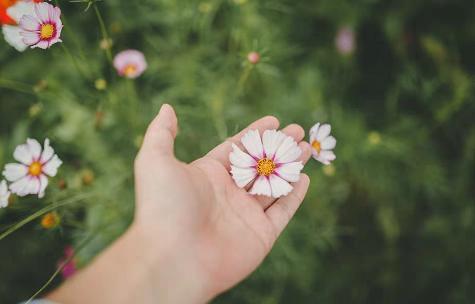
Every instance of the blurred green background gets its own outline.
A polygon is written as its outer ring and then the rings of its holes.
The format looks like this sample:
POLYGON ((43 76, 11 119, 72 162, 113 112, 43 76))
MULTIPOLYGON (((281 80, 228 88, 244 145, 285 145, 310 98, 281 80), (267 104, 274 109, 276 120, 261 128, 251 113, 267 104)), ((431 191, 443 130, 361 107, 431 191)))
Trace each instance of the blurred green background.
MULTIPOLYGON (((5 43, 0 43, 0 166, 12 161, 13 149, 27 138, 49 139, 64 163, 48 188, 46 198, 16 198, 9 208, 0 210, 0 232, 45 206, 70 199, 74 202, 57 209, 61 219, 61 226, 48 230, 42 229, 39 217, 0 241, 0 303, 13 303, 27 299, 51 277, 67 243, 77 247, 79 265, 83 265, 121 233, 131 221, 133 209, 133 161, 146 127, 164 101, 173 104, 179 117, 180 129, 176 147, 178 157, 189 162, 254 120, 269 113, 278 117, 283 125, 296 122, 308 129, 317 121, 331 123, 337 140, 336 161, 329 167, 312 160, 305 169, 312 181, 306 201, 263 265, 251 277, 213 302, 227 303, 473 303, 475 296, 475 77, 475 1, 466 0, 409 1, 369 0, 224 0, 206 1, 140 0, 107 0, 91 5, 60 0, 65 26, 62 36, 63 42, 46 51, 37 49, 19 53, 5 43), (130 48, 143 51, 150 66, 136 81, 118 77, 106 55, 130 48), (247 61, 248 52, 258 51, 262 59, 255 65, 247 61), (336 44, 340 33, 351 47, 345 51, 336 44), (101 30, 97 12, 104 19, 106 34, 101 30), (99 78, 107 82, 106 88, 100 87, 99 78), (113 41, 110 50, 105 35, 113 41)), ((62 282, 58 276, 46 290, 62 282)))

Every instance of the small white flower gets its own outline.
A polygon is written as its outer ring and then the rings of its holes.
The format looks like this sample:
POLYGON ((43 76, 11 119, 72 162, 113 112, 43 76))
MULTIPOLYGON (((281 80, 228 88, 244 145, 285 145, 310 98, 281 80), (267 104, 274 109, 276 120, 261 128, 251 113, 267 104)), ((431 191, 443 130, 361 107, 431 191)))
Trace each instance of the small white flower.
POLYGON ((287 195, 293 188, 290 182, 297 182, 300 177, 300 172, 303 168, 302 161, 296 161, 300 156, 302 152, 293 138, 284 134, 283 132, 274 130, 267 130, 263 132, 262 141, 258 130, 251 130, 242 137, 241 141, 247 152, 242 151, 236 144, 232 145, 233 150, 230 154, 229 158, 231 162, 231 173, 234 180, 238 187, 243 188, 252 183, 249 193, 255 195, 261 195, 270 196, 276 198, 287 195))
POLYGON ((8 204, 9 198, 11 193, 8 190, 7 184, 5 180, 2 180, 0 183, 0 208, 3 208, 8 206, 8 204))
POLYGON ((6 165, 3 174, 6 179, 11 182, 10 187, 11 192, 21 196, 25 196, 29 194, 38 194, 39 198, 44 197, 44 192, 48 184, 48 177, 52 177, 57 174, 57 170, 62 163, 58 156, 54 152, 53 148, 49 144, 49 139, 45 140, 43 149, 36 139, 27 139, 27 143, 17 146, 14 152, 14 158, 21 163, 11 163, 6 165))
POLYGON ((336 139, 332 136, 330 136, 331 128, 330 124, 323 124, 317 123, 311 128, 310 132, 310 137, 309 142, 312 147, 312 152, 313 158, 322 163, 328 166, 336 157, 333 151, 336 145, 336 139))

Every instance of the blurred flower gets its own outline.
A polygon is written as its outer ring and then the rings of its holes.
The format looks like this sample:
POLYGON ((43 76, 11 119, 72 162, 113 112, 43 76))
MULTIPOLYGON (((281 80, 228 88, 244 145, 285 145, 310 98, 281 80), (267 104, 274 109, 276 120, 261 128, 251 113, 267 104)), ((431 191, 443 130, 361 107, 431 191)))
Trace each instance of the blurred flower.
POLYGON ((368 134, 368 140, 370 144, 375 145, 379 144, 381 141, 381 137, 379 133, 380 132, 373 131, 368 134))
POLYGON ((58 188, 61 190, 63 190, 67 188, 67 183, 64 179, 60 179, 57 183, 58 188))
POLYGON ((335 171, 336 171, 334 166, 331 163, 330 165, 324 166, 323 165, 323 170, 322 168, 324 174, 328 176, 333 176, 335 175, 335 171))
POLYGON ((28 112, 29 112, 29 116, 33 118, 34 117, 35 117, 41 112, 43 108, 41 103, 36 103, 32 105, 31 105, 28 112))
POLYGON ((6 165, 3 174, 6 179, 11 182, 10 187, 11 192, 21 196, 25 196, 29 194, 38 194, 39 199, 43 197, 46 188, 48 184, 48 177, 52 177, 56 175, 58 169, 62 162, 54 152, 53 148, 49 144, 49 139, 45 140, 43 149, 36 139, 27 139, 27 143, 17 146, 14 152, 14 158, 21 163, 11 163, 6 165))
POLYGON ((101 40, 99 45, 100 47, 100 49, 105 50, 110 49, 112 47, 113 43, 112 39, 108 38, 104 38, 102 39, 101 40))
POLYGON ((0 183, 0 208, 3 208, 8 206, 9 199, 11 194, 8 190, 7 184, 5 180, 2 180, 0 183))
POLYGON ((94 172, 90 169, 84 169, 81 174, 81 178, 83 185, 88 186, 92 184, 95 178, 94 172))
POLYGON ((354 32, 351 28, 347 27, 343 27, 341 28, 340 28, 336 36, 335 40, 335 44, 337 49, 340 54, 345 55, 349 55, 353 53, 355 49, 355 36, 354 32))
POLYGON ((23 38, 23 42, 32 48, 38 47, 43 49, 47 49, 52 45, 58 42, 62 42, 60 38, 62 28, 63 28, 62 22, 60 18, 61 14, 60 8, 47 3, 39 3, 34 5, 35 15, 23 15, 20 21, 20 26, 21 30, 20 33, 23 38))
POLYGON ((54 228, 58 226, 60 222, 60 218, 57 212, 53 211, 54 212, 50 212, 44 215, 43 216, 41 220, 41 226, 45 229, 50 229, 54 228))
POLYGON ((144 56, 142 52, 135 50, 129 49, 131 50, 126 50, 119 53, 115 56, 113 64, 119 75, 128 78, 136 78, 142 74, 147 68, 147 63, 144 56))
POLYGON ((336 139, 332 136, 330 136, 331 126, 327 124, 320 125, 320 123, 316 123, 311 129, 310 132, 310 137, 309 141, 312 147, 312 152, 314 159, 326 165, 329 165, 331 161, 335 160, 336 156, 332 150, 336 147, 336 139))
POLYGON ((247 152, 243 152, 236 144, 231 145, 233 149, 229 156, 231 163, 231 174, 237 186, 243 188, 252 182, 254 183, 249 191, 250 194, 271 196, 277 198, 288 194, 293 188, 289 183, 298 181, 303 165, 301 161, 296 161, 300 156, 302 152, 293 138, 284 134, 280 131, 272 130, 267 130, 263 133, 262 140, 258 130, 251 130, 242 137, 241 141, 247 152))
POLYGON ((58 263, 58 267, 62 267, 61 272, 63 279, 65 280, 69 278, 75 274, 77 269, 76 262, 74 258, 75 253, 73 247, 71 246, 67 246, 64 251, 64 257, 60 259, 58 263))
POLYGON ((106 80, 101 78, 102 79, 97 79, 95 82, 95 88, 98 90, 105 90, 107 87, 107 82, 106 80))
POLYGON ((38 93, 44 90, 48 87, 48 82, 45 80, 42 79, 38 81, 33 88, 33 90, 37 93, 38 93))
MULTIPOLYGON (((35 3, 28 1, 19 1, 15 3, 15 1, 10 1, 11 6, 6 6, 5 5, 6 9, 2 9, 0 5, 0 19, 2 19, 2 30, 5 40, 9 44, 17 50, 21 52, 25 50, 29 46, 23 42, 23 39, 20 33, 21 29, 17 24, 24 15, 30 15, 34 14, 34 9, 35 3), (8 20, 3 18, 6 18, 1 16, 6 16, 8 20)), ((3 2, 9 2, 4 0, 3 0, 3 2)))
POLYGON ((257 52, 250 52, 247 57, 248 61, 252 64, 257 64, 260 60, 260 54, 257 52))

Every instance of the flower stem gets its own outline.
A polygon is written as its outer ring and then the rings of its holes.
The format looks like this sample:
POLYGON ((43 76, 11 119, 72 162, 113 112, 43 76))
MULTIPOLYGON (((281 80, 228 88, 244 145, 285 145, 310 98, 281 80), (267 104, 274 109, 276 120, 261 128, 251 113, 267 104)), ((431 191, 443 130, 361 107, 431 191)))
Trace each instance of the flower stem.
POLYGON ((14 90, 20 92, 30 94, 35 94, 32 86, 30 85, 19 82, 6 79, 1 79, 0 77, 0 87, 14 90))
MULTIPOLYGON (((108 35, 106 27, 103 19, 98 7, 97 6, 96 2, 95 1, 93 5, 99 23, 103 39, 108 43, 109 39, 109 35, 108 35)), ((112 55, 111 51, 110 46, 109 46, 105 48, 106 55, 109 62, 111 63, 112 61, 112 55)))

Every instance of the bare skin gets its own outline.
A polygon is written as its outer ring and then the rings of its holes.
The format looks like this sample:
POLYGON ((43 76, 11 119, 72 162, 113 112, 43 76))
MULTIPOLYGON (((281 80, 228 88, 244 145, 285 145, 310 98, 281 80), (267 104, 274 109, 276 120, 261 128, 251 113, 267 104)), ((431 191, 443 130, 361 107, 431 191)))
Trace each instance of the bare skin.
MULTIPOLYGON (((258 129, 261 133, 267 129, 278 129, 279 123, 275 117, 265 117, 253 123, 243 131, 219 145, 203 157, 189 164, 181 162, 175 158, 173 151, 174 140, 177 132, 177 118, 171 106, 165 104, 147 130, 143 145, 135 161, 136 212, 134 222, 126 233, 100 255, 88 266, 48 296, 49 300, 65 303, 204 303, 243 280, 262 262, 285 227, 300 205, 307 191, 309 184, 309 177, 303 173, 290 194, 277 200, 249 195, 245 190, 237 187, 229 174, 230 164, 228 159, 232 143, 238 144, 242 135, 249 129, 258 129)), ((304 163, 309 160, 311 153, 310 145, 304 141, 304 131, 299 125, 290 125, 282 130, 297 141, 303 152, 301 158, 304 163)))

